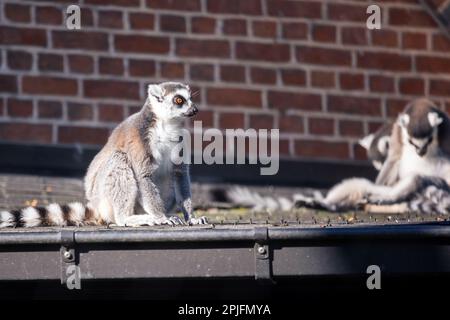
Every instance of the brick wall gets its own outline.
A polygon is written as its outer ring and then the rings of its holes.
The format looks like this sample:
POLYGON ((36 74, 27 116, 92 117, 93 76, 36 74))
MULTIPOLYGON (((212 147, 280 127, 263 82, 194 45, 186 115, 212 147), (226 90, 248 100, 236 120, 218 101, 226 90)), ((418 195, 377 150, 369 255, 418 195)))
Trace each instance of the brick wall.
POLYGON ((65 28, 64 8, 77 1, 4 1, 1 6, 0 45, 0 141, 52 144, 102 144, 113 127, 125 117, 138 110, 144 101, 146 84, 170 79, 186 82, 200 92, 198 99, 202 111, 199 115, 205 126, 224 128, 281 128, 281 151, 284 156, 341 159, 363 159, 365 154, 356 144, 357 140, 397 113, 408 100, 417 96, 429 95, 443 108, 450 107, 450 42, 423 8, 415 0, 343 1, 310 0, 306 1, 236 0, 84 0, 79 3, 82 9, 82 31, 70 31, 65 28), (382 9, 382 30, 369 31, 365 26, 367 5, 378 3, 382 9))

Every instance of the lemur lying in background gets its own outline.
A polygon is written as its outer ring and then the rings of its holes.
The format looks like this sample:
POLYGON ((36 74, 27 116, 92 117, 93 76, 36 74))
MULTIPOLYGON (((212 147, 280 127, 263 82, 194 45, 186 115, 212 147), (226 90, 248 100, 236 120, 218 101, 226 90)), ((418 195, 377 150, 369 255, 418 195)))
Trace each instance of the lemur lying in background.
POLYGON ((269 197, 263 197, 243 189, 232 190, 227 194, 234 201, 248 205, 253 202, 255 208, 262 209, 264 204, 266 209, 279 210, 285 210, 294 206, 302 206, 325 209, 332 211, 341 211, 361 208, 367 204, 386 204, 405 203, 401 210, 431 213, 441 213, 446 214, 450 208, 450 121, 448 115, 436 108, 432 102, 426 99, 419 99, 411 102, 399 116, 393 126, 388 140, 385 136, 389 129, 384 127, 360 141, 361 145, 367 149, 369 158, 375 166, 379 168, 377 161, 383 161, 376 183, 363 178, 353 178, 345 180, 331 188, 324 198, 318 191, 312 198, 299 194, 295 195, 293 201, 284 198, 276 199, 269 197))
POLYGON ((116 127, 103 148, 92 161, 85 177, 85 187, 87 207, 78 202, 67 205, 51 204, 46 207, 29 207, 14 211, 4 211, 0 213, 0 227, 19 227, 54 226, 112 224, 120 226, 160 225, 162 224, 173 225, 184 223, 177 217, 167 215, 176 205, 181 209, 187 224, 206 224, 206 218, 194 218, 191 200, 189 169, 187 164, 175 165, 171 160, 171 151, 180 140, 185 119, 196 114, 198 110, 192 99, 189 86, 179 83, 167 82, 165 83, 149 85, 147 99, 140 112, 133 114, 116 127))

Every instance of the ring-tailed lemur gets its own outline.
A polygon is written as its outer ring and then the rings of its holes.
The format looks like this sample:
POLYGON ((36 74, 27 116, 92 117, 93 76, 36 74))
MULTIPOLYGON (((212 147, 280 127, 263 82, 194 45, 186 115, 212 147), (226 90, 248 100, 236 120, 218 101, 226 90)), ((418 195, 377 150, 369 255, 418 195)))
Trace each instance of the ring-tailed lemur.
POLYGON ((205 217, 194 218, 191 200, 189 169, 187 164, 174 164, 171 160, 171 152, 175 145, 179 143, 186 117, 191 117, 199 111, 192 101, 189 86, 179 83, 167 82, 149 85, 147 100, 140 112, 133 114, 116 127, 103 148, 92 161, 85 177, 85 190, 88 203, 85 207, 80 202, 67 205, 52 204, 43 208, 28 207, 17 211, 4 211, 0 213, 0 227, 22 226, 26 227, 45 226, 58 226, 111 223, 121 226, 157 225, 164 224, 174 225, 183 223, 179 218, 165 215, 177 205, 182 211, 188 224, 207 224, 205 217))
POLYGON ((393 127, 389 145, 388 157, 384 163, 375 183, 365 179, 356 178, 345 180, 331 189, 325 198, 318 201, 326 208, 333 210, 337 210, 355 207, 363 203, 388 204, 409 201, 411 211, 423 210, 428 209, 440 213, 447 213, 450 208, 450 196, 449 192, 450 172, 449 144, 450 140, 450 120, 447 114, 436 108, 432 102, 426 99, 418 99, 411 102, 399 116, 393 127))
MULTIPOLYGON (((399 116, 397 122, 393 125, 390 139, 386 146, 390 150, 377 179, 377 184, 362 178, 355 178, 347 179, 333 187, 324 198, 319 192, 312 197, 307 197, 300 194, 293 196, 297 206, 303 206, 326 209, 332 211, 338 211, 358 208, 367 203, 384 204, 391 204, 407 201, 405 209, 410 211, 447 214, 450 207, 450 200, 449 185, 450 181, 449 136, 450 121, 447 115, 435 107, 432 102, 426 99, 419 99, 410 103, 399 116)), ((259 201, 259 209, 264 205, 266 209, 280 209, 287 208, 292 202, 287 203, 287 199, 283 199, 283 204, 270 197, 259 197, 253 193, 239 190, 228 193, 230 198, 245 204, 259 201)), ((373 143, 374 136, 370 136, 364 141, 369 149, 373 143)))

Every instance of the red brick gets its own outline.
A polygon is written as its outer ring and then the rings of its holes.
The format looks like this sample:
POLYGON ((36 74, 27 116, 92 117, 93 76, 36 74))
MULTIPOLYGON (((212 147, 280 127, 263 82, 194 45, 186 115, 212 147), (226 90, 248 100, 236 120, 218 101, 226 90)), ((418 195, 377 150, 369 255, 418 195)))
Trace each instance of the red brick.
POLYGON ((58 129, 58 143, 77 143, 97 145, 103 145, 107 141, 109 134, 109 130, 105 128, 90 127, 70 126, 59 126, 58 129))
POLYGON ((314 41, 323 42, 336 42, 336 27, 329 25, 321 25, 313 24, 312 27, 312 36, 314 41))
POLYGON ((121 52, 151 53, 164 54, 169 52, 170 45, 168 37, 147 36, 139 35, 116 35, 114 38, 114 45, 116 49, 121 52))
POLYGON ((412 66, 411 57, 404 55, 394 53, 374 52, 357 52, 357 66, 361 68, 375 69, 380 70, 405 71, 410 71, 412 66))
POLYGON ((125 99, 133 99, 138 100, 140 91, 138 82, 121 81, 109 80, 85 80, 83 83, 83 91, 86 97, 108 98, 106 97, 125 99))
POLYGON ((26 5, 22 5, 16 4, 8 3, 4 5, 4 13, 7 19, 11 21, 18 22, 31 22, 30 6, 26 5))
POLYGON ((183 16, 171 15, 161 15, 160 18, 160 30, 162 31, 175 32, 186 32, 186 22, 184 17, 183 16))
POLYGON ((268 0, 267 5, 269 15, 279 17, 293 17, 316 18, 321 18, 321 2, 304 1, 300 2, 296 1, 268 0))
POLYGON ((333 112, 349 114, 365 115, 376 116, 380 116, 381 114, 380 100, 375 98, 371 98, 350 96, 343 96, 329 95, 328 98, 328 111, 333 112))
POLYGON ((124 119, 124 109, 122 105, 108 104, 99 104, 98 109, 98 115, 99 121, 118 123, 124 119))
POLYGON ((366 13, 367 6, 352 5, 332 3, 328 3, 328 18, 332 20, 345 21, 349 21, 366 22, 368 16, 366 13))
POLYGON ((403 111, 405 107, 410 101, 411 100, 403 99, 388 99, 386 102, 386 111, 388 116, 391 117, 396 117, 399 113, 403 111))
POLYGON ((273 21, 254 21, 253 24, 253 34, 256 36, 260 37, 264 37, 275 38, 277 35, 277 23, 273 21))
POLYGON ((430 94, 435 95, 447 97, 449 95, 450 89, 450 81, 446 80, 438 79, 440 80, 435 79, 431 79, 433 80, 430 80, 430 94))
POLYGON ((30 70, 32 66, 32 61, 33 57, 30 53, 23 51, 8 50, 7 52, 7 56, 8 66, 10 69, 17 70, 30 70))
POLYGON ((230 47, 228 41, 218 40, 204 40, 182 39, 176 39, 176 51, 177 55, 181 56, 200 57, 207 57, 226 58, 230 56, 230 47))
POLYGON ((363 90, 365 85, 364 84, 364 76, 365 75, 361 74, 341 73, 339 76, 340 88, 344 90, 363 90))
POLYGON ((368 44, 367 33, 367 29, 363 28, 355 27, 344 27, 341 29, 342 35, 342 43, 344 44, 361 45, 366 45, 368 44))
POLYGON ((434 34, 432 38, 432 46, 433 50, 440 51, 450 52, 450 39, 446 36, 442 34, 434 34))
POLYGON ((316 47, 312 47, 298 46, 296 49, 296 53, 297 61, 304 63, 308 63, 326 65, 336 65, 347 66, 351 65, 351 55, 349 51, 336 49, 329 49, 316 47))
POLYGON ((204 110, 200 110, 200 111, 195 117, 195 121, 201 121, 203 127, 210 127, 208 128, 214 127, 214 113, 211 111, 204 110))
POLYGON ((38 102, 38 117, 41 118, 46 118, 57 119, 62 118, 62 107, 61 102, 57 101, 42 100, 38 102))
POLYGON ((417 56, 416 59, 416 65, 417 71, 421 72, 440 73, 450 73, 450 58, 437 57, 425 56, 417 56))
MULTIPOLYGON (((108 0, 107 5, 111 5, 120 6, 130 7, 134 6, 135 7, 140 5, 140 0, 108 0)), ((105 5, 105 1, 103 0, 85 0, 85 4, 105 5)))
POLYGON ((358 137, 359 138, 363 136, 364 134, 364 128, 363 123, 359 121, 347 120, 340 120, 339 123, 339 134, 342 136, 358 137))
POLYGON ((79 49, 98 50, 108 50, 108 41, 107 34, 98 32, 68 31, 52 31, 53 44, 53 48, 79 49))
POLYGON ((77 81, 72 79, 55 77, 35 76, 24 76, 22 79, 22 89, 25 93, 36 94, 59 95, 77 95, 77 81))
POLYGON ((129 60, 129 72, 131 76, 150 77, 155 76, 156 65, 154 61, 150 60, 140 60, 133 59, 129 60))
POLYGON ((436 23, 435 23, 430 15, 426 11, 421 9, 419 10, 414 9, 398 8, 389 8, 389 24, 396 26, 409 26, 432 27, 437 27, 436 23))
POLYGON ((332 88, 336 86, 335 81, 335 76, 333 72, 319 71, 311 71, 311 84, 313 87, 328 88, 332 88))
POLYGON ((303 133, 304 131, 304 125, 303 118, 299 116, 293 115, 281 115, 279 121, 280 133, 303 133))
POLYGON ((308 34, 308 25, 305 23, 290 22, 292 23, 283 23, 282 26, 282 34, 283 38, 290 39, 306 39, 308 34))
POLYGON ((91 9, 83 7, 81 7, 81 26, 92 26, 94 25, 93 14, 91 9))
POLYGON ((281 91, 268 91, 268 103, 270 108, 274 108, 283 110, 288 109, 295 109, 317 111, 321 110, 322 100, 320 95, 307 93, 279 92, 281 91))
POLYGON ((147 3, 147 7, 159 9, 175 10, 184 11, 197 11, 201 10, 201 7, 200 0, 173 0, 169 1, 165 0, 147 0, 146 3, 147 3))
POLYGON ((315 118, 309 118, 308 121, 308 125, 309 133, 319 135, 333 135, 334 133, 335 122, 333 119, 315 118))
POLYGON ((349 145, 345 142, 318 141, 316 140, 296 140, 294 145, 295 149, 295 154, 303 157, 320 158, 343 159, 349 159, 349 145))
POLYGON ((276 82, 276 71, 272 69, 257 67, 252 67, 251 70, 250 75, 251 73, 251 79, 253 83, 268 84, 275 84, 276 82))
POLYGON ((154 14, 144 13, 137 12, 139 13, 131 12, 133 13, 129 13, 129 24, 131 28, 131 29, 144 30, 153 30, 154 28, 154 14))
POLYGON ((99 11, 98 14, 98 25, 99 27, 108 28, 115 28, 119 29, 123 28, 123 17, 122 12, 118 11, 99 11))
POLYGON ((175 78, 179 79, 184 78, 184 66, 182 63, 162 62, 160 65, 161 76, 167 78, 175 78))
POLYGON ((205 64, 194 64, 190 66, 190 78, 193 80, 209 81, 213 81, 214 79, 214 67, 213 65, 205 64))
POLYGON ((215 33, 216 25, 216 20, 212 18, 206 17, 192 17, 191 24, 191 28, 193 33, 207 34, 211 34, 215 33))
POLYGON ((0 75, 0 92, 10 92, 12 93, 17 92, 17 79, 15 76, 5 75, 0 75))
POLYGON ((6 111, 5 112, 6 108, 7 107, 5 107, 3 98, 0 98, 0 117, 4 116, 6 111))
POLYGON ((249 128, 252 128, 256 130, 263 129, 267 129, 269 130, 275 128, 274 123, 274 116, 269 114, 251 114, 249 117, 249 128))
POLYGON ((220 113, 219 118, 219 127, 223 129, 230 129, 245 128, 245 118, 244 114, 240 113, 220 113))
POLYGON ((207 102, 213 105, 234 106, 255 107, 259 107, 262 105, 261 96, 261 92, 256 90, 243 89, 231 88, 207 88, 207 102))
POLYGON ((247 24, 246 20, 242 19, 227 19, 223 21, 223 33, 227 35, 246 35, 247 33, 247 24))
POLYGON ((425 85, 423 79, 417 78, 401 78, 399 81, 399 87, 400 93, 405 94, 420 95, 424 95, 425 85))
POLYGON ((67 105, 67 109, 68 119, 72 121, 88 120, 92 120, 93 118, 93 112, 92 107, 90 104, 80 103, 68 103, 67 105))
POLYGON ((62 55, 54 54, 39 54, 38 58, 38 62, 39 70, 42 71, 63 71, 64 69, 64 64, 63 57, 62 55))
POLYGON ((422 33, 418 33, 406 32, 402 34, 402 47, 406 49, 427 49, 427 38, 426 34, 422 33))
POLYGON ((281 75, 283 83, 283 84, 287 85, 304 86, 306 85, 306 73, 304 70, 296 69, 282 69, 281 71, 281 75))
POLYGON ((61 25, 63 21, 62 17, 63 15, 63 10, 60 8, 46 6, 44 7, 40 6, 36 7, 36 22, 42 24, 61 25))
POLYGON ((370 91, 377 92, 394 92, 395 88, 395 86, 394 79, 386 76, 374 75, 369 77, 369 83, 370 91))
POLYGON ((32 100, 27 100, 11 98, 9 100, 8 98, 7 109, 8 115, 12 117, 31 117, 33 114, 33 104, 32 100))
POLYGON ((83 73, 87 74, 93 72, 93 58, 89 56, 81 55, 70 55, 68 56, 69 66, 70 72, 79 73, 83 73))
POLYGON ((238 0, 207 0, 207 11, 214 13, 224 13, 239 14, 254 15, 258 15, 262 14, 261 4, 261 0, 248 0, 244 1, 238 0))
POLYGON ((37 46, 46 47, 47 43, 46 31, 41 29, 26 28, 18 28, 14 27, 0 26, 0 44, 9 45, 14 45, 37 46))
POLYGON ((224 65, 220 67, 220 76, 222 81, 231 82, 245 82, 245 67, 241 66, 231 65, 224 65))
POLYGON ((379 29, 381 30, 374 29, 376 30, 371 30, 370 32, 372 39, 372 44, 376 46, 389 47, 398 47, 399 45, 398 38, 398 34, 396 31, 379 29))
POLYGON ((99 60, 99 72, 102 74, 119 75, 123 75, 124 71, 123 60, 119 58, 100 57, 99 60))
POLYGON ((249 60, 267 61, 278 62, 286 62, 290 60, 290 49, 288 45, 284 44, 265 44, 259 43, 237 42, 236 45, 236 56, 238 59, 249 60))
POLYGON ((0 123, 0 140, 13 141, 25 142, 30 143, 34 142, 41 143, 51 143, 52 137, 52 127, 49 125, 34 124, 24 123, 0 123))

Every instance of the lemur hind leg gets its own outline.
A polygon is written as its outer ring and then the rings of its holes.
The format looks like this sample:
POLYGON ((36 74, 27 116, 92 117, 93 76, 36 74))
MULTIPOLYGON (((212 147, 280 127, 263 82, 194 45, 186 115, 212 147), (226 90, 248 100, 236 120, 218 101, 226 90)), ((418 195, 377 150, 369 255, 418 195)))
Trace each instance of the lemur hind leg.
POLYGON ((105 178, 104 185, 104 196, 110 203, 113 210, 114 220, 118 226, 134 226, 149 225, 174 224, 168 219, 159 219, 159 217, 149 214, 134 214, 135 205, 138 197, 138 185, 131 167, 125 154, 120 152, 114 152, 109 163, 111 163, 110 170, 105 178))

